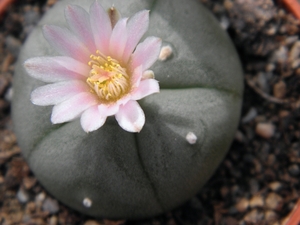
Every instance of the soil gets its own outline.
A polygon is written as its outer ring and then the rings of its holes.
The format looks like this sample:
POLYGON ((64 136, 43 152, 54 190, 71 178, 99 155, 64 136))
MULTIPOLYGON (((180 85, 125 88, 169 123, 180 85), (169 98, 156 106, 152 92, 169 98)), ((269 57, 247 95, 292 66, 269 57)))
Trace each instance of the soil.
POLYGON ((57 201, 39 184, 21 155, 12 127, 10 108, 12 97, 11 83, 13 78, 14 66, 23 42, 45 12, 54 4, 57 0, 19 0, 10 5, 0 19, 0 167, 0 225, 68 225, 96 225, 100 224, 113 225, 121 224, 134 225, 183 225, 187 224, 212 225, 283 224, 300 196, 300 58, 299 21, 287 12, 280 0, 201 0, 218 18, 223 29, 227 30, 239 53, 244 68, 245 88, 242 115, 235 139, 224 161, 198 195, 179 208, 160 216, 142 221, 120 221, 100 220, 82 215, 70 209, 57 201))

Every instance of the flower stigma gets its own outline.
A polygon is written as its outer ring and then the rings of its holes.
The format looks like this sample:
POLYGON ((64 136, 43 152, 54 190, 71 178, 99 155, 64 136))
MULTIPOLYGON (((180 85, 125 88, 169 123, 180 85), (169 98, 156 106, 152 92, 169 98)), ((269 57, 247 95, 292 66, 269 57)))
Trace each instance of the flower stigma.
POLYGON ((118 61, 109 56, 104 56, 101 52, 97 50, 95 55, 90 55, 90 60, 87 64, 92 68, 86 81, 91 88, 91 92, 96 94, 103 103, 108 103, 115 102, 121 98, 129 92, 130 86, 130 80, 128 75, 126 69, 122 67, 118 61))

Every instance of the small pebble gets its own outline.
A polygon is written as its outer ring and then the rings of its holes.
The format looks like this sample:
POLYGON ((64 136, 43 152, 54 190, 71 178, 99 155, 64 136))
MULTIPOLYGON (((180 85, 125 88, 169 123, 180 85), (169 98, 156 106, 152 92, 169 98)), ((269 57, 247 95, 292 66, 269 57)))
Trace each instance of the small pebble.
POLYGON ((258 159, 254 159, 253 161, 255 168, 254 169, 256 174, 258 174, 262 172, 262 165, 258 159))
POLYGON ((300 41, 298 41, 300 40, 296 41, 289 52, 289 61, 291 62, 299 58, 300 52, 300 41))
POLYGON ((272 58, 273 62, 277 62, 282 64, 285 63, 288 57, 288 50, 286 46, 280 46, 278 50, 274 52, 273 56, 272 58))
POLYGON ((4 98, 7 102, 11 102, 13 98, 13 88, 11 87, 9 87, 5 94, 4 98))
POLYGON ((29 194, 26 190, 21 187, 20 188, 17 193, 17 197, 20 203, 24 203, 28 202, 29 198, 29 194))
POLYGON ((246 222, 256 224, 257 222, 262 220, 264 216, 264 213, 261 212, 256 209, 254 209, 252 210, 245 215, 243 219, 246 222))
POLYGON ((0 175, 0 185, 4 183, 4 177, 0 175))
POLYGON ((277 220, 278 216, 275 212, 271 210, 267 210, 265 213, 264 218, 265 221, 273 221, 277 220))
POLYGON ((289 169, 289 173, 293 176, 298 176, 300 174, 300 170, 298 165, 296 164, 291 164, 293 165, 289 166, 288 171, 289 169))
POLYGON ((269 82, 267 76, 267 74, 265 73, 260 72, 260 74, 259 72, 256 78, 256 81, 261 90, 263 90, 263 92, 268 93, 270 92, 270 87, 269 82))
POLYGON ((220 190, 220 193, 223 198, 225 198, 230 192, 229 188, 226 186, 222 186, 220 190))
POLYGON ((0 95, 3 95, 4 92, 7 87, 8 87, 9 83, 8 79, 4 76, 1 75, 0 78, 0 95))
POLYGON ((47 195, 43 192, 39 193, 38 196, 37 194, 35 199, 36 203, 44 202, 43 201, 45 200, 46 196, 47 195))
POLYGON ((164 61, 165 61, 171 57, 173 53, 172 47, 169 45, 165 45, 167 46, 163 46, 161 49, 159 57, 159 60, 164 61))
POLYGON ((270 72, 274 71, 276 67, 274 63, 271 63, 267 64, 266 68, 266 72, 270 72))
POLYGON ((222 16, 220 20, 220 24, 222 28, 222 29, 227 30, 230 25, 230 21, 229 21, 228 17, 224 16, 222 16))
POLYGON ((280 110, 279 115, 280 118, 284 118, 289 116, 290 114, 290 112, 286 110, 280 110))
POLYGON ((48 6, 50 6, 54 5, 57 1, 58 0, 48 0, 47 3, 48 6))
POLYGON ((283 99, 285 97, 286 93, 286 86, 285 82, 281 80, 282 81, 280 81, 273 86, 273 93, 274 97, 281 99, 283 99))
POLYGON ((298 35, 294 35, 292 36, 287 36, 285 39, 285 43, 286 45, 290 45, 294 43, 299 39, 298 35))
POLYGON ((256 134, 263 138, 268 139, 272 137, 273 137, 273 136, 275 132, 275 126, 273 124, 269 123, 258 123, 255 130, 256 134))
POLYGON ((269 194, 268 194, 267 198, 266 196, 265 204, 268 209, 274 210, 278 211, 281 210, 282 205, 283 201, 283 198, 279 195, 273 192, 269 194))
POLYGON ((235 206, 237 210, 237 211, 241 213, 246 211, 248 209, 249 205, 249 200, 246 198, 242 198, 235 206))
POLYGON ((243 143, 246 139, 243 133, 239 130, 237 130, 235 136, 235 140, 236 140, 241 143, 243 143))
POLYGON ((59 206, 57 200, 53 199, 49 197, 47 197, 43 203, 42 208, 44 211, 48 211, 50 214, 54 214, 58 212, 59 210, 59 206))
POLYGON ((11 54, 15 57, 17 57, 19 53, 21 46, 22 45, 19 39, 17 39, 14 37, 10 35, 6 37, 5 42, 7 48, 11 54))
POLYGON ((257 115, 258 114, 256 108, 252 107, 242 119, 242 123, 247 123, 253 120, 257 115))
POLYGON ((50 217, 52 218, 49 219, 49 221, 48 225, 57 225, 58 224, 58 220, 57 216, 54 215, 50 217))
POLYGON ((278 182, 279 181, 275 181, 273 182, 268 185, 269 187, 272 191, 277 191, 281 190, 282 186, 282 183, 278 182))
POLYGON ((265 33, 270 36, 273 36, 277 31, 277 27, 275 26, 270 27, 268 30, 267 29, 265 33))
MULTIPOLYGON (((101 225, 99 222, 96 221, 96 220, 88 220, 84 223, 84 225, 101 225)), ((103 225, 103 224, 102 224, 103 225)))
POLYGON ((37 180, 35 177, 25 177, 23 180, 24 187, 28 190, 30 189, 36 184, 37 180))
POLYGON ((249 205, 251 208, 262 207, 264 206, 264 200, 262 196, 260 195, 255 195, 250 199, 249 204, 249 205))
POLYGON ((36 204, 33 202, 28 202, 26 206, 26 210, 25 208, 26 213, 30 213, 29 214, 33 213, 36 209, 36 204))
POLYGON ((191 145, 196 143, 197 141, 197 136, 192 132, 188 132, 187 136, 186 134, 186 139, 189 144, 191 144, 191 145))
POLYGON ((257 116, 256 116, 254 121, 257 123, 262 123, 260 122, 265 123, 266 119, 267 118, 263 115, 259 115, 257 116))
POLYGON ((1 69, 1 73, 2 72, 4 73, 9 71, 10 67, 13 63, 15 59, 13 55, 9 53, 8 53, 4 59, 2 63, 1 69))
POLYGON ((31 9, 27 10, 24 14, 24 25, 26 26, 30 25, 34 25, 39 21, 40 17, 40 15, 38 11, 33 9, 31 9))
POLYGON ((269 154, 271 155, 268 155, 266 162, 267 165, 269 166, 273 166, 276 161, 276 156, 273 154, 269 154))
POLYGON ((24 214, 22 220, 23 223, 30 224, 31 216, 27 214, 24 214))
MULTIPOLYGON (((125 223, 125 220, 111 220, 105 219, 104 220, 103 219, 104 225, 121 225, 125 223)), ((155 221, 152 223, 155 224, 155 221)))

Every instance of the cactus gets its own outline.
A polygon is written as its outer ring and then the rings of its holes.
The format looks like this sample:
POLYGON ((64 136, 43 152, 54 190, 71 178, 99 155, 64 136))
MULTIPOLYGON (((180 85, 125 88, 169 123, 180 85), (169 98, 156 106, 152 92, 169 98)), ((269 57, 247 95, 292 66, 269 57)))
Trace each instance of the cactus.
MULTIPOLYGON (((56 125, 50 124, 51 107, 34 106, 30 101, 31 91, 45 83, 27 76, 23 64, 29 58, 40 56, 53 56, 58 55, 50 46, 43 36, 42 29, 43 24, 52 24, 65 27, 64 8, 69 4, 79 5, 88 11, 94 0, 65 0, 56 4, 44 17, 25 43, 17 64, 13 85, 14 95, 12 110, 15 131, 24 156, 33 172, 44 187, 60 201, 81 212, 92 216, 119 219, 135 219, 148 217, 168 211, 180 205, 196 194, 210 177, 226 153, 234 136, 239 119, 242 99, 243 85, 241 66, 236 52, 227 34, 223 31, 215 18, 196 0, 115 0, 114 5, 124 17, 128 17, 141 10, 150 9, 150 26, 145 36, 156 36, 162 38, 161 60, 156 62, 151 68, 155 74, 155 79, 159 81, 160 93, 146 97, 138 102, 145 113, 146 121, 141 133, 129 133, 120 128, 114 117, 108 117, 106 123, 98 130, 88 133, 83 131, 78 120, 56 125)), ((111 8, 111 0, 99 0, 104 8, 111 8)))

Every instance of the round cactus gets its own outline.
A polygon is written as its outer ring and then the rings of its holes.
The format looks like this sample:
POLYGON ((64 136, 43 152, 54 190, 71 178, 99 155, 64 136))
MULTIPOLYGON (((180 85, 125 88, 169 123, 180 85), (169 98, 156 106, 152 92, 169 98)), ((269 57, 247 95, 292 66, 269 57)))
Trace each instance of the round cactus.
MULTIPOLYGON (((115 0, 114 5, 124 17, 129 17, 141 10, 150 10, 150 26, 145 36, 156 36, 161 38, 162 44, 160 59, 151 68, 155 74, 155 79, 159 81, 160 93, 139 100, 139 104, 144 111, 146 120, 143 129, 138 133, 131 133, 121 129, 114 117, 109 116, 105 124, 97 130, 89 133, 84 132, 78 119, 65 123, 53 125, 50 121, 52 106, 36 106, 30 102, 31 91, 46 84, 28 76, 23 63, 30 58, 44 56, 57 56, 58 54, 48 43, 43 35, 42 26, 46 24, 67 27, 63 8, 70 4, 79 5, 88 12, 93 0, 65 0, 56 4, 45 16, 27 40, 19 57, 14 79, 14 96, 12 109, 14 125, 19 144, 30 167, 43 186, 60 201, 81 212, 92 216, 118 219, 123 218, 134 219, 148 217, 162 213, 180 205, 196 194, 210 177, 226 153, 234 136, 239 119, 242 99, 243 85, 241 66, 236 52, 228 36, 221 28, 217 20, 196 0, 183 1, 179 0, 115 0)), ((110 0, 100 0, 101 5, 107 9, 112 6, 110 0)))

